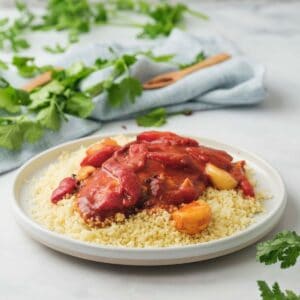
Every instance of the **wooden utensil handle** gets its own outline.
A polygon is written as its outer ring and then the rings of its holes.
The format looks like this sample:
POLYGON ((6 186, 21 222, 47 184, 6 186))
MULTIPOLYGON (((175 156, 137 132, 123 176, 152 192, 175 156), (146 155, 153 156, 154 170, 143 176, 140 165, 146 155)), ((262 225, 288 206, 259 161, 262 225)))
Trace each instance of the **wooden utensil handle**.
POLYGON ((196 64, 186 68, 180 71, 183 76, 204 68, 215 65, 222 62, 227 60, 231 58, 231 57, 229 54, 225 53, 221 53, 214 56, 212 56, 196 64))
POLYGON ((51 70, 46 72, 40 75, 26 84, 27 85, 24 85, 22 89, 28 92, 30 92, 34 89, 47 83, 51 80, 52 74, 51 70))
MULTIPOLYGON (((35 78, 23 86, 22 89, 28 92, 30 92, 36 88, 42 86, 46 84, 52 80, 52 71, 47 71, 39 75, 35 78)), ((62 68, 58 67, 57 66, 56 70, 62 70, 62 68)))

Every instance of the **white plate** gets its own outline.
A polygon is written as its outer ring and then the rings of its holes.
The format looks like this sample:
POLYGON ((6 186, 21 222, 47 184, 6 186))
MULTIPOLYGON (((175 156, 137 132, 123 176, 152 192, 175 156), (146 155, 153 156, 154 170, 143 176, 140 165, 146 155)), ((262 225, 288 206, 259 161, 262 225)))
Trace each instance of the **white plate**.
POLYGON ((286 203, 286 194, 284 184, 279 174, 266 162, 257 156, 246 151, 205 138, 197 139, 204 145, 224 150, 228 152, 236 159, 245 159, 247 163, 255 172, 260 188, 269 192, 274 198, 265 202, 265 212, 255 216, 255 222, 244 230, 237 233, 232 236, 209 242, 187 246, 180 246, 164 248, 131 248, 108 246, 103 246, 79 241, 51 231, 38 224, 33 220, 28 212, 29 188, 28 182, 34 177, 38 176, 42 171, 55 161, 62 151, 73 151, 82 145, 86 146, 106 136, 93 136, 66 143, 48 150, 40 154, 29 161, 20 169, 16 177, 14 185, 14 194, 13 209, 18 223, 32 238, 53 249, 74 256, 94 261, 117 264, 134 265, 164 265, 179 264, 204 260, 220 256, 234 252, 256 242, 269 232, 278 222, 284 211, 286 203))

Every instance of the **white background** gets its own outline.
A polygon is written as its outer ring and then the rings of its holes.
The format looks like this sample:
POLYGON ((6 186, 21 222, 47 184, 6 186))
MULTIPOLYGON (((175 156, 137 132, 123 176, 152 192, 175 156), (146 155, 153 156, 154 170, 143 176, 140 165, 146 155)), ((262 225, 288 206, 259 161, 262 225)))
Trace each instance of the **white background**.
MULTIPOLYGON (((100 264, 69 257, 51 250, 33 241, 25 235, 15 223, 10 208, 12 185, 16 172, 0 176, 0 300, 25 299, 65 299, 94 299, 109 300, 132 299, 140 300, 167 299, 246 299, 260 299, 255 280, 262 279, 270 283, 278 281, 283 288, 295 290, 299 293, 300 265, 281 271, 278 265, 265 267, 255 261, 255 245, 231 255, 205 262, 179 266, 163 267, 129 267, 100 264)), ((204 10, 212 19, 206 24, 191 18, 187 30, 195 34, 217 32, 233 40, 246 54, 267 66, 266 84, 268 91, 268 97, 261 105, 254 107, 228 109, 195 113, 191 117, 177 116, 170 118, 164 130, 179 130, 188 134, 208 137, 250 150, 268 160, 282 175, 286 184, 288 193, 288 203, 286 211, 280 223, 268 237, 283 229, 293 229, 300 232, 300 220, 299 216, 300 202, 300 71, 300 3, 296 1, 268 2, 214 2, 200 5, 198 1, 192 1, 192 6, 204 10)), ((126 43, 133 43, 136 31, 132 29, 102 27, 83 37, 80 41, 87 43, 98 40, 105 42, 113 40, 126 43)), ((65 34, 46 33, 36 34, 30 39, 34 45, 26 54, 37 56, 42 63, 53 60, 58 56, 47 56, 40 50, 42 44, 52 44, 56 40, 65 40, 65 34)), ((133 120, 105 124, 99 132, 104 134, 126 132, 139 130, 133 120), (127 125, 127 130, 122 129, 121 125, 127 125)), ((0 16, 14 13, 10 10, 5 10, 0 5, 0 16)), ((8 59, 9 53, 1 52, 0 58, 8 59)))

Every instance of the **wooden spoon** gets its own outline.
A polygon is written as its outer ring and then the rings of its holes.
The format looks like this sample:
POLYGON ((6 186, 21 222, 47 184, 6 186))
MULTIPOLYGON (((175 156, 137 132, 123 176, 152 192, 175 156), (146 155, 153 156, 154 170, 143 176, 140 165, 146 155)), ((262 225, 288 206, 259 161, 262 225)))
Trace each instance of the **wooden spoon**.
POLYGON ((144 89, 155 89, 164 87, 174 83, 179 80, 185 76, 198 70, 218 64, 227 60, 231 58, 232 57, 228 54, 226 53, 222 53, 208 58, 196 64, 181 70, 167 73, 157 76, 144 83, 143 86, 144 89))
MULTIPOLYGON (((222 53, 217 55, 210 57, 196 64, 181 70, 167 73, 160 75, 155 77, 143 84, 143 89, 155 89, 164 87, 173 83, 179 80, 185 76, 198 70, 211 66, 218 64, 231 58, 230 54, 222 53)), ((52 71, 48 71, 44 73, 36 77, 36 78, 24 85, 22 89, 28 92, 30 92, 36 88, 40 86, 44 85, 51 81, 52 77, 52 71)), ((57 69, 59 70, 63 69, 58 67, 57 69)))

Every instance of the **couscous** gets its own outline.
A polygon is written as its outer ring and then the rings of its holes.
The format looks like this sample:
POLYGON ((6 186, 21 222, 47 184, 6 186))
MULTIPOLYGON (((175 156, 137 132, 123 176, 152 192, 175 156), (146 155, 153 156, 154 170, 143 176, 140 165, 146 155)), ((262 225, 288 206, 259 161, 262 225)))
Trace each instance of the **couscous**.
MULTIPOLYGON (((163 195, 157 203, 152 199, 143 206, 140 205, 134 209, 114 209, 112 214, 106 214, 105 218, 98 219, 92 218, 86 218, 78 206, 78 200, 81 188, 87 186, 86 181, 93 176, 100 166, 79 163, 90 159, 89 155, 94 154, 99 148, 101 141, 87 148, 83 147, 71 153, 62 153, 58 160, 47 169, 41 177, 35 179, 32 185, 32 199, 30 205, 32 217, 39 223, 50 230, 82 241, 104 245, 109 245, 131 247, 165 247, 201 243, 229 236, 249 226, 254 220, 254 215, 263 211, 263 201, 265 197, 249 189, 253 185, 247 180, 245 188, 239 179, 242 175, 234 167, 230 169, 225 166, 226 159, 220 161, 223 165, 215 166, 219 163, 216 159, 205 163, 205 169, 210 175, 216 172, 217 176, 211 175, 209 183, 195 192, 191 188, 194 184, 200 182, 194 175, 196 171, 190 170, 185 164, 175 171, 186 170, 184 176, 191 176, 182 183, 189 193, 185 192, 180 196, 183 201, 167 204, 163 195), (56 195, 55 201, 53 201, 53 194, 65 178, 76 178, 77 182, 76 192, 56 195), (78 180, 82 180, 82 186, 78 185, 78 180), (254 193, 247 195, 244 191, 254 193), (68 177, 71 173, 74 177, 68 177), (219 168, 223 172, 218 172, 219 168), (222 183, 221 178, 225 178, 222 183)), ((126 137, 120 136, 109 139, 110 147, 135 144, 126 137)), ((197 145, 187 145, 194 151, 197 145)), ((159 143, 155 142, 154 148, 158 149, 159 143)), ((165 194, 170 185, 165 185, 165 194)), ((239 168, 245 165, 238 162, 239 168)), ((192 143, 188 139, 183 143, 192 143)), ((104 161, 110 159, 106 157, 104 161)), ((135 157, 139 154, 135 153, 135 157)))

